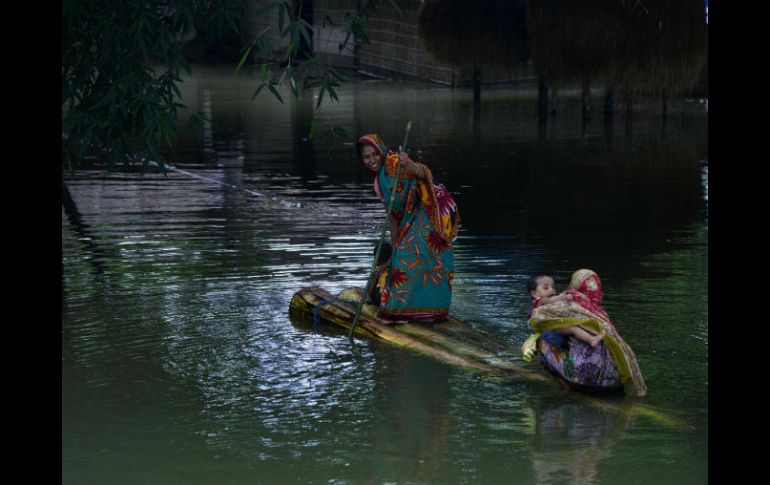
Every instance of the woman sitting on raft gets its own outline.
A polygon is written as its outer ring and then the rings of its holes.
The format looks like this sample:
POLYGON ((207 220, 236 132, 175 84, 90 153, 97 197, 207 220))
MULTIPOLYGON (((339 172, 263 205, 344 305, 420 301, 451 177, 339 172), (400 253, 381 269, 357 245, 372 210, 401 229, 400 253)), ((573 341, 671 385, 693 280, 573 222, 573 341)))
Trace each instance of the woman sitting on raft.
POLYGON ((642 396, 646 395, 646 386, 632 349, 626 344, 609 318, 602 304, 603 296, 600 277, 589 269, 581 269, 573 273, 567 292, 571 298, 537 306, 532 312, 529 322, 531 327, 538 332, 525 343, 523 350, 525 357, 530 356, 536 351, 544 368, 553 374, 570 388, 585 391, 603 391, 624 390, 627 395, 642 396), (541 332, 579 326, 595 334, 600 334, 605 337, 595 347, 572 336, 559 346, 542 338, 541 332))
POLYGON ((454 270, 452 243, 457 237, 460 220, 456 205, 445 187, 434 179, 429 168, 423 164, 414 162, 405 152, 395 153, 389 150, 377 134, 361 136, 357 144, 360 159, 373 176, 375 192, 387 210, 394 185, 395 191, 392 209, 388 216, 392 249, 388 275, 380 296, 379 317, 393 321, 436 322, 447 318, 451 301, 452 281, 454 270))

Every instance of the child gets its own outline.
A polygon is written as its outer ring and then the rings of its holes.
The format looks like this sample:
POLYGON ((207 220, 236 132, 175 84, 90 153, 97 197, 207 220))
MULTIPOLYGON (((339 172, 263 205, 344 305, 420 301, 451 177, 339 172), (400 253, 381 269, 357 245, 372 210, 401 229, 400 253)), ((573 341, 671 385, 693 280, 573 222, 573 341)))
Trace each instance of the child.
MULTIPOLYGON (((538 275, 528 280, 527 286, 531 296, 533 296, 532 309, 536 308, 541 305, 552 303, 559 301, 569 301, 573 299, 573 296, 567 293, 562 293, 557 296, 554 286, 554 280, 551 276, 545 275, 538 275)), ((558 346, 562 346, 563 342, 563 338, 559 338, 558 334, 574 336, 579 340, 591 345, 591 347, 596 347, 602 339, 603 335, 594 335, 579 326, 574 326, 544 332, 543 337, 547 342, 552 343, 558 346)))

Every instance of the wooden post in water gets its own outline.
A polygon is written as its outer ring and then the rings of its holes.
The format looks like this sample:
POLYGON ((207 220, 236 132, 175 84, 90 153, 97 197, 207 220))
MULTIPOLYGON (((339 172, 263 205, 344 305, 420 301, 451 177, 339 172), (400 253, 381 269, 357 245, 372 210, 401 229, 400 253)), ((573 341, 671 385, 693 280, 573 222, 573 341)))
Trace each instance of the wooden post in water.
POLYGON ((545 138, 548 115, 548 85, 546 81, 542 76, 538 80, 538 130, 539 138, 541 139, 545 138))
POLYGON ((614 89, 610 87, 605 90, 604 108, 605 120, 605 125, 612 125, 613 120, 614 106, 614 89))
POLYGON ((554 117, 557 115, 558 101, 558 87, 555 83, 551 83, 551 93, 548 100, 549 102, 549 107, 550 115, 554 117))
POLYGON ((630 140, 632 133, 632 100, 630 92, 626 91, 624 95, 625 109, 625 121, 626 135, 630 140))
POLYGON ((584 123, 589 122, 591 113, 592 103, 590 88, 590 80, 588 77, 584 77, 582 84, 581 96, 582 108, 582 115, 584 123))
POLYGON ((614 88, 610 87, 605 89, 604 106, 604 126, 605 136, 608 142, 611 144, 613 135, 614 101, 614 95, 615 91, 614 88))
POLYGON ((590 89, 590 80, 587 76, 583 78, 581 94, 582 116, 582 131, 583 137, 586 137, 588 132, 588 125, 590 124, 592 103, 590 89))
POLYGON ((474 129, 478 123, 480 119, 480 108, 481 86, 481 69, 479 64, 475 64, 473 70, 473 113, 474 129))

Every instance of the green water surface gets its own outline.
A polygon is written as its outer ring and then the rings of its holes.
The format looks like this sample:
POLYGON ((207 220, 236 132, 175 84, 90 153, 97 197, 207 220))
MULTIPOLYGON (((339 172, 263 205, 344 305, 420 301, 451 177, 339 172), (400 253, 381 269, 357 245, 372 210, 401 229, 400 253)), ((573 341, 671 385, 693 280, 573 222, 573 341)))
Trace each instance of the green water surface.
MULTIPOLYGON (((183 84, 185 103, 208 114, 213 121, 180 138, 168 157, 177 167, 210 180, 180 174, 108 172, 98 165, 65 178, 82 218, 77 224, 62 209, 62 480, 63 484, 699 484, 708 483, 708 113, 697 100, 673 100, 664 126, 656 102, 637 104, 629 127, 620 108, 610 128, 599 110, 583 125, 578 94, 563 90, 560 113, 544 128, 538 125, 535 86, 485 88, 479 119, 474 120, 471 91, 413 83, 357 80, 341 87, 339 104, 326 102, 319 111, 310 97, 281 104, 263 94, 251 103, 257 77, 201 67, 183 84), (455 248, 456 272, 451 313, 503 346, 518 346, 528 337, 526 279, 537 272, 551 272, 562 290, 572 270, 588 267, 602 275, 607 311, 634 350, 650 391, 642 403, 684 420, 684 427, 668 427, 635 410, 629 399, 612 402, 625 412, 599 409, 546 386, 474 375, 388 344, 357 339, 352 344, 342 331, 288 315, 289 300, 300 287, 321 286, 334 293, 350 285, 364 286, 384 214, 350 141, 330 147, 306 140, 312 115, 321 116, 320 129, 337 124, 354 136, 377 131, 391 146, 400 143, 407 120, 412 120, 411 152, 454 192, 463 223, 455 248)), ((539 372, 537 361, 525 366, 539 372)))

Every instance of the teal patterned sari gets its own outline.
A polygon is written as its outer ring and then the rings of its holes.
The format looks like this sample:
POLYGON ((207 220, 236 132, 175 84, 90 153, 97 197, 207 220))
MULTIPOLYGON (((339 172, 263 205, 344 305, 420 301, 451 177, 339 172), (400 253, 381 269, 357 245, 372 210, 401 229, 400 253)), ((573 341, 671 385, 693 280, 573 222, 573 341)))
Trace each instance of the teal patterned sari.
POLYGON ((398 223, 398 235, 393 250, 389 275, 381 295, 380 316, 387 319, 417 321, 441 321, 448 315, 451 299, 454 264, 452 245, 459 227, 459 215, 455 204, 445 187, 434 180, 430 171, 425 165, 419 164, 426 176, 427 181, 419 180, 414 173, 406 169, 400 171, 396 180, 396 171, 398 164, 398 154, 389 153, 375 178, 375 190, 387 210, 390 203, 391 189, 395 183, 396 187, 391 215, 398 223))

